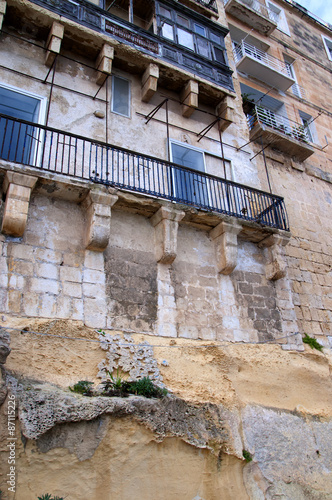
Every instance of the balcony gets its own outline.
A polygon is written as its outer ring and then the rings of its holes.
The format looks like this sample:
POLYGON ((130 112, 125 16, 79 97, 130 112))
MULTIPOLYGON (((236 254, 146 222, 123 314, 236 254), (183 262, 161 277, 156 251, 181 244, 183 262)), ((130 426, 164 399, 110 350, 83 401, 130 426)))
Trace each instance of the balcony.
POLYGON ((270 55, 243 41, 234 49, 234 57, 237 69, 237 70, 256 78, 274 88, 285 91, 295 83, 294 79, 291 75, 288 67, 284 62, 270 55))
MULTIPOLYGON (((133 48, 137 50, 135 64, 137 69, 144 71, 147 63, 151 62, 152 57, 176 66, 187 72, 190 72, 215 84, 233 93, 232 71, 225 63, 218 60, 202 56, 194 51, 157 35, 130 22, 115 16, 95 5, 85 0, 78 0, 74 2, 63 0, 29 0, 31 4, 35 4, 97 32, 110 37, 120 43, 116 47, 116 54, 121 64, 125 63, 126 59, 131 59, 130 63, 132 66, 133 48)), ((224 37, 228 31, 220 25, 220 31, 224 37)), ((66 31, 66 36, 70 37, 73 26, 66 31)), ((200 1, 205 5, 215 4, 204 0, 200 1)), ((88 43, 85 49, 85 53, 91 50, 88 43)), ((169 68, 165 68, 165 73, 169 72, 169 68)))
POLYGON ((250 131, 250 140, 260 140, 261 137, 264 144, 271 144, 275 147, 288 154, 297 158, 301 161, 305 160, 314 153, 314 149, 310 144, 309 136, 304 126, 293 121, 266 108, 259 106, 253 106, 252 110, 247 115, 247 119, 250 131))
POLYGON ((192 207, 213 214, 222 214, 253 223, 262 232, 266 228, 289 230, 286 211, 282 197, 187 168, 167 161, 52 128, 0 115, 0 156, 2 163, 7 162, 31 167, 34 171, 54 174, 61 176, 67 176, 70 181, 84 180, 159 199, 167 200, 192 207))
POLYGON ((264 4, 256 0, 224 0, 226 12, 264 35, 268 36, 277 28, 278 17, 276 13, 274 12, 264 4))

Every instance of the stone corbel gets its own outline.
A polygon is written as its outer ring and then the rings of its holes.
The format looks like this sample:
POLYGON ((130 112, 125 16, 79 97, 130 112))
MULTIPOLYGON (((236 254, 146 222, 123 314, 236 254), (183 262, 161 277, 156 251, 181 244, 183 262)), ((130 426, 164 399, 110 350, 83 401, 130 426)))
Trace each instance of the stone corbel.
POLYGON ((21 237, 24 233, 26 225, 28 213, 30 197, 32 190, 36 184, 37 178, 29 175, 7 171, 3 186, 3 189, 6 194, 6 198, 2 222, 2 226, 1 231, 8 235, 16 237, 21 237))
POLYGON ((149 102, 155 93, 157 89, 158 80, 159 76, 159 68, 157 64, 150 63, 144 73, 142 77, 142 102, 149 102))
POLYGON ((64 26, 58 22, 54 21, 50 32, 47 41, 46 46, 47 50, 45 60, 45 66, 51 67, 54 61, 57 54, 59 54, 64 33, 64 26))
POLYGON ((6 1, 4 0, 0 0, 0 30, 1 32, 4 17, 6 10, 6 1))
POLYGON ((165 207, 161 207, 151 218, 151 222, 155 229, 155 252, 157 261, 164 264, 170 264, 175 260, 177 253, 177 239, 178 223, 184 218, 185 212, 165 207))
POLYGON ((105 250, 108 244, 110 235, 111 208, 117 200, 118 196, 114 194, 110 194, 99 190, 92 190, 81 204, 86 211, 87 217, 84 239, 84 245, 86 249, 101 252, 105 250))
POLYGON ((182 115, 185 117, 190 117, 195 110, 198 106, 198 101, 199 87, 198 82, 193 80, 189 80, 185 86, 181 94, 182 110, 182 115))
POLYGON ((108 44, 104 44, 96 60, 96 68, 98 73, 96 83, 101 86, 105 81, 108 75, 110 75, 112 71, 112 64, 114 56, 114 48, 108 44))
POLYGON ((228 275, 232 273, 237 264, 237 236, 241 229, 241 226, 235 223, 222 222, 210 231, 210 235, 215 244, 218 270, 220 274, 228 275))
POLYGON ((228 95, 226 95, 222 101, 218 104, 216 108, 216 112, 217 116, 221 118, 219 121, 219 129, 224 132, 234 121, 234 98, 228 95))
POLYGON ((266 265, 266 279, 274 281, 285 277, 286 271, 286 263, 284 255, 282 248, 288 244, 291 235, 274 234, 264 239, 260 244, 259 242, 259 247, 267 249, 267 257, 268 261, 266 265))

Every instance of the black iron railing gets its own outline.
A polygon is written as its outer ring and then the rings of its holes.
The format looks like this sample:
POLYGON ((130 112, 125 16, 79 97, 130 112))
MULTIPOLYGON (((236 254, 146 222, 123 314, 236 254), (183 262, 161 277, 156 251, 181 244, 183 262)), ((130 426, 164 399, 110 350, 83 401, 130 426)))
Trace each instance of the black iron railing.
POLYGON ((250 221, 255 221, 263 225, 281 229, 288 230, 287 216, 283 198, 246 186, 187 168, 170 162, 91 139, 37 124, 0 115, 0 159, 29 166, 40 170, 69 176, 123 189, 142 193, 207 210, 225 214, 250 221))

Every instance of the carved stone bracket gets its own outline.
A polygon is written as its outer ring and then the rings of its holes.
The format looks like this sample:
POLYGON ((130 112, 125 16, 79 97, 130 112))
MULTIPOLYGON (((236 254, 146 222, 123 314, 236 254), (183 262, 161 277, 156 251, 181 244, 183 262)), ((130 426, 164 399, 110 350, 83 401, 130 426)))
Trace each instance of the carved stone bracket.
POLYGON ((216 108, 216 113, 221 119, 219 122, 219 128, 221 131, 225 131, 234 121, 234 98, 228 95, 227 94, 221 102, 220 102, 216 108))
POLYGON ((0 30, 2 29, 2 25, 4 17, 6 10, 6 1, 2 0, 0 0, 0 30))
POLYGON ((222 222, 210 231, 211 237, 215 242, 218 270, 220 274, 228 275, 232 273, 237 264, 237 236, 241 229, 240 225, 226 222, 222 222))
POLYGON ((52 65, 57 54, 59 54, 64 33, 64 26, 58 22, 54 21, 46 43, 47 52, 46 53, 45 62, 46 66, 50 67, 52 65))
POLYGON ((142 77, 142 102, 149 102, 152 97, 155 93, 157 89, 158 80, 159 76, 159 68, 157 64, 150 63, 144 73, 142 77))
POLYGON ((86 249, 101 252, 105 250, 108 244, 110 235, 111 208, 118 199, 117 195, 106 193, 99 190, 92 190, 81 204, 86 211, 87 215, 87 223, 84 238, 84 245, 86 249))
POLYGON ((269 280, 277 280, 285 277, 286 271, 286 263, 284 255, 282 248, 287 245, 290 239, 290 235, 273 234, 265 239, 259 243, 259 247, 267 249, 267 257, 268 261, 266 265, 266 278, 269 280))
POLYGON ((114 48, 108 44, 104 44, 96 60, 96 67, 98 74, 96 82, 98 85, 102 85, 105 81, 108 75, 110 75, 112 71, 112 64, 114 56, 114 48))
POLYGON ((198 82, 193 80, 189 80, 189 81, 185 86, 181 94, 182 110, 182 115, 189 118, 198 106, 198 101, 199 87, 198 82))
POLYGON ((155 229, 155 249, 157 261, 164 264, 170 264, 175 260, 177 253, 177 239, 178 223, 184 218, 185 212, 165 207, 161 207, 151 218, 151 222, 155 229))
POLYGON ((37 178, 29 175, 7 171, 3 186, 3 189, 6 194, 6 200, 5 204, 1 231, 6 234, 16 237, 21 237, 24 233, 26 225, 28 213, 30 197, 33 188, 34 188, 37 178))

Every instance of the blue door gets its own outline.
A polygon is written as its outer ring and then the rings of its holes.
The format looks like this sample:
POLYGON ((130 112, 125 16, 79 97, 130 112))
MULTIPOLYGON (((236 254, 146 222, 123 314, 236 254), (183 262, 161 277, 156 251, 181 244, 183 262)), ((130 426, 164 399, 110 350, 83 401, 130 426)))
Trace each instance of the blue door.
MULTIPOLYGON (((27 164, 33 164, 36 148, 37 136, 35 128, 31 125, 23 124, 1 116, 0 119, 0 157, 5 160, 27 164)), ((0 113, 9 117, 15 118, 37 123, 40 109, 40 99, 0 86, 0 113)))

